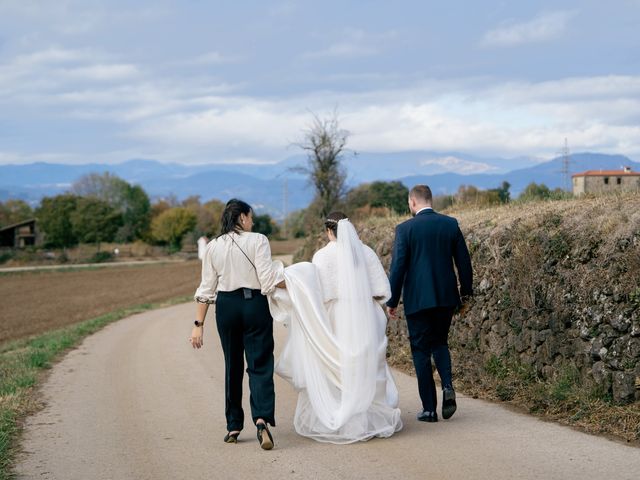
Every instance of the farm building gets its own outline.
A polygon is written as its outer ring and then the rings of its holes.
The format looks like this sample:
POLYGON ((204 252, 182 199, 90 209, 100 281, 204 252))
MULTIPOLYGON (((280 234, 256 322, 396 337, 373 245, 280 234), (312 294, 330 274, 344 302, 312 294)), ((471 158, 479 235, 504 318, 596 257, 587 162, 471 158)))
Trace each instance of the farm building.
POLYGON ((19 248, 23 248, 29 246, 39 245, 40 238, 35 219, 31 219, 1 228, 0 231, 0 247, 19 248))
POLYGON ((591 170, 572 175, 573 187, 573 194, 577 196, 588 193, 600 193, 621 192, 640 191, 640 172, 633 172, 630 167, 625 167, 621 170, 591 170))

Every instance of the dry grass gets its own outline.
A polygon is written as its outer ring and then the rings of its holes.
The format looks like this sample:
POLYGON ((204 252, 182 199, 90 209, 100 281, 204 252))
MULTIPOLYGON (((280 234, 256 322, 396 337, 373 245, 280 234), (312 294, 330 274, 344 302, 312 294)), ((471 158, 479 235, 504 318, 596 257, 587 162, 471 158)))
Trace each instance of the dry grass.
MULTIPOLYGON (((552 375, 541 374, 540 369, 521 365, 517 355, 513 358, 505 345, 505 356, 490 356, 486 345, 480 345, 480 329, 485 327, 482 309, 489 307, 489 322, 507 318, 514 333, 536 321, 539 313, 565 321, 573 320, 577 311, 594 302, 593 293, 604 288, 623 299, 629 298, 640 306, 640 259, 637 242, 640 231, 640 194, 510 204, 505 206, 469 209, 444 212, 457 218, 464 233, 472 255, 476 272, 476 288, 484 277, 492 281, 493 289, 476 307, 472 304, 464 319, 456 319, 452 338, 465 340, 452 343, 456 381, 463 392, 476 397, 506 402, 541 417, 638 444, 640 440, 640 402, 614 406, 610 392, 603 392, 584 376, 590 365, 583 357, 574 359, 578 365, 575 373, 571 370, 572 358, 566 358, 567 370, 558 362, 552 375), (569 301, 562 296, 565 291, 574 292, 569 301)), ((381 257, 385 268, 389 266, 395 226, 410 217, 370 218, 357 226, 365 243, 369 244, 381 257)), ((411 374, 413 369, 405 322, 389 322, 389 362, 411 374)), ((310 241, 308 251, 315 243, 310 241)), ((637 364, 637 359, 627 362, 637 364)))

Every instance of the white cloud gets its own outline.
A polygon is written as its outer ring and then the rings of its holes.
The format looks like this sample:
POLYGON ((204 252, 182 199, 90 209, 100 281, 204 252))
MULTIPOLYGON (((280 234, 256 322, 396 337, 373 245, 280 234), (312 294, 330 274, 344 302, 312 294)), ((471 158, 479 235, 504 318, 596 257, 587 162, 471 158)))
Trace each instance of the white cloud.
POLYGON ((213 65, 230 63, 234 63, 240 61, 240 57, 235 57, 224 55, 219 52, 215 51, 211 51, 197 56, 191 59, 189 59, 176 63, 186 65, 198 66, 205 65, 213 65))
POLYGON ((574 12, 562 11, 541 14, 529 21, 521 23, 512 23, 506 24, 486 32, 480 44, 486 47, 510 47, 525 44, 543 42, 551 40, 560 36, 565 30, 569 21, 575 14, 574 12))
POLYGON ((330 45, 328 48, 318 51, 308 52, 303 55, 303 58, 309 59, 324 58, 343 58, 356 57, 369 56, 377 54, 378 50, 370 46, 356 44, 356 43, 343 42, 330 45))
POLYGON ((307 52, 302 55, 303 59, 311 60, 322 58, 350 58, 357 57, 372 56, 377 54, 384 50, 386 42, 396 37, 397 33, 393 30, 385 32, 372 34, 360 29, 346 29, 341 35, 343 38, 338 41, 333 43, 326 48, 314 51, 307 52))
POLYGON ((130 79, 139 75, 139 69, 135 65, 127 64, 93 64, 95 65, 84 66, 79 68, 69 69, 64 72, 65 75, 74 78, 99 81, 122 80, 130 79))
POLYGON ((41 66, 49 64, 57 64, 73 62, 86 61, 95 58, 96 53, 86 49, 69 49, 52 46, 42 50, 16 56, 12 64, 22 66, 41 66))
POLYGON ((154 21, 170 13, 165 6, 160 5, 157 1, 152 7, 128 6, 120 5, 116 8, 110 8, 107 2, 79 0, 34 1, 30 0, 1 0, 0 5, 0 18, 11 19, 17 22, 29 22, 43 33, 48 31, 65 36, 79 36, 112 26, 120 26, 124 22, 133 22, 140 23, 148 21, 154 21))
POLYGON ((202 147, 211 147, 244 146, 248 150, 256 148, 282 149, 291 141, 308 120, 308 113, 302 111, 288 110, 292 105, 262 101, 251 98, 221 98, 218 106, 204 111, 177 113, 155 118, 134 127, 132 133, 133 137, 174 145, 202 147), (167 136, 168 131, 171 135, 167 136))
POLYGON ((419 162, 420 166, 434 167, 438 167, 429 169, 431 174, 446 172, 451 172, 461 174, 470 174, 487 173, 498 170, 497 168, 486 163, 469 161, 452 156, 442 157, 425 159, 419 162))
MULTIPOLYGON (((19 56, 0 66, 0 112, 36 112, 35 124, 43 117, 58 122, 96 121, 110 126, 111 136, 124 143, 107 147, 107 151, 130 152, 132 156, 192 162, 207 158, 276 160, 292 153, 286 148, 301 137, 301 133, 310 121, 310 110, 321 115, 337 105, 342 118, 342 126, 351 132, 349 147, 359 151, 385 152, 418 150, 467 152, 482 155, 535 155, 547 158, 556 153, 564 138, 568 136, 571 148, 640 155, 640 75, 613 75, 563 78, 539 82, 497 82, 486 79, 427 81, 403 89, 342 92, 321 91, 267 98, 242 94, 242 85, 225 84, 204 75, 185 78, 172 70, 154 71, 151 65, 142 67, 101 51, 48 47, 19 56)), ((467 173, 487 171, 488 165, 451 158, 425 158, 432 168, 450 168, 467 173)), ((363 42, 369 37, 363 32, 353 31, 352 38, 363 42)), ((211 51, 203 60, 217 61, 224 57, 211 51)), ((12 157, 3 154, 0 163, 7 163, 12 157)))
MULTIPOLYGON (((194 111, 186 110, 187 99, 177 100, 174 112, 145 117, 132 122, 130 136, 169 149, 243 149, 255 157, 261 151, 271 159, 275 152, 283 152, 290 143, 298 139, 310 119, 309 109, 324 116, 327 105, 339 105, 342 126, 351 132, 349 146, 358 151, 388 152, 418 150, 455 151, 506 156, 529 154, 548 157, 556 153, 565 136, 569 138, 572 148, 640 153, 640 128, 636 122, 626 121, 628 115, 636 111, 640 100, 633 90, 612 99, 617 82, 612 82, 611 90, 601 88, 588 98, 568 99, 563 103, 540 94, 547 90, 544 85, 524 83, 505 86, 493 85, 477 90, 460 90, 454 94, 429 94, 431 88, 418 87, 401 91, 366 92, 361 94, 336 94, 310 95, 266 101, 255 98, 229 95, 213 96, 194 111)), ((425 159, 425 163, 440 168, 449 167, 466 173, 489 171, 489 164, 437 157, 425 159)), ((576 79, 577 84, 589 83, 589 79, 576 79)), ((571 80, 564 80, 567 89, 571 89, 571 80)), ((601 79, 593 78, 593 84, 602 84, 601 79)))

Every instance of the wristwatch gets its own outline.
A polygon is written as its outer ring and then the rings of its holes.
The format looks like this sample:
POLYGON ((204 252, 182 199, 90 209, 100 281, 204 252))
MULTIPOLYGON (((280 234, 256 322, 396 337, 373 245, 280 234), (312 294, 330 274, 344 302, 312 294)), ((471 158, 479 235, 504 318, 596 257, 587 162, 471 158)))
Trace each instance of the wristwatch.
POLYGON ((194 323, 196 327, 203 327, 204 325, 204 321, 201 321, 195 320, 194 323))

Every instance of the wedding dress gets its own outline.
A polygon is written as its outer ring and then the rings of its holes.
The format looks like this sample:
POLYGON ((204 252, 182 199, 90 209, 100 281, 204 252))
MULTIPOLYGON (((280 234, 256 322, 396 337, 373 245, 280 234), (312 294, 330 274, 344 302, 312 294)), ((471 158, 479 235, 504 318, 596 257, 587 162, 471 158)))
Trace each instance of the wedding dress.
POLYGON ((315 253, 312 263, 304 262, 293 265, 285 269, 286 290, 278 289, 270 299, 273 319, 286 323, 289 331, 288 339, 276 364, 276 372, 300 391, 293 426, 299 434, 322 442, 345 443, 367 440, 375 436, 388 437, 402 428, 398 403, 398 392, 386 360, 387 341, 386 334, 386 317, 381 306, 390 296, 389 282, 380 261, 374 252, 360 241, 352 224, 347 219, 338 222, 338 239, 315 253))

